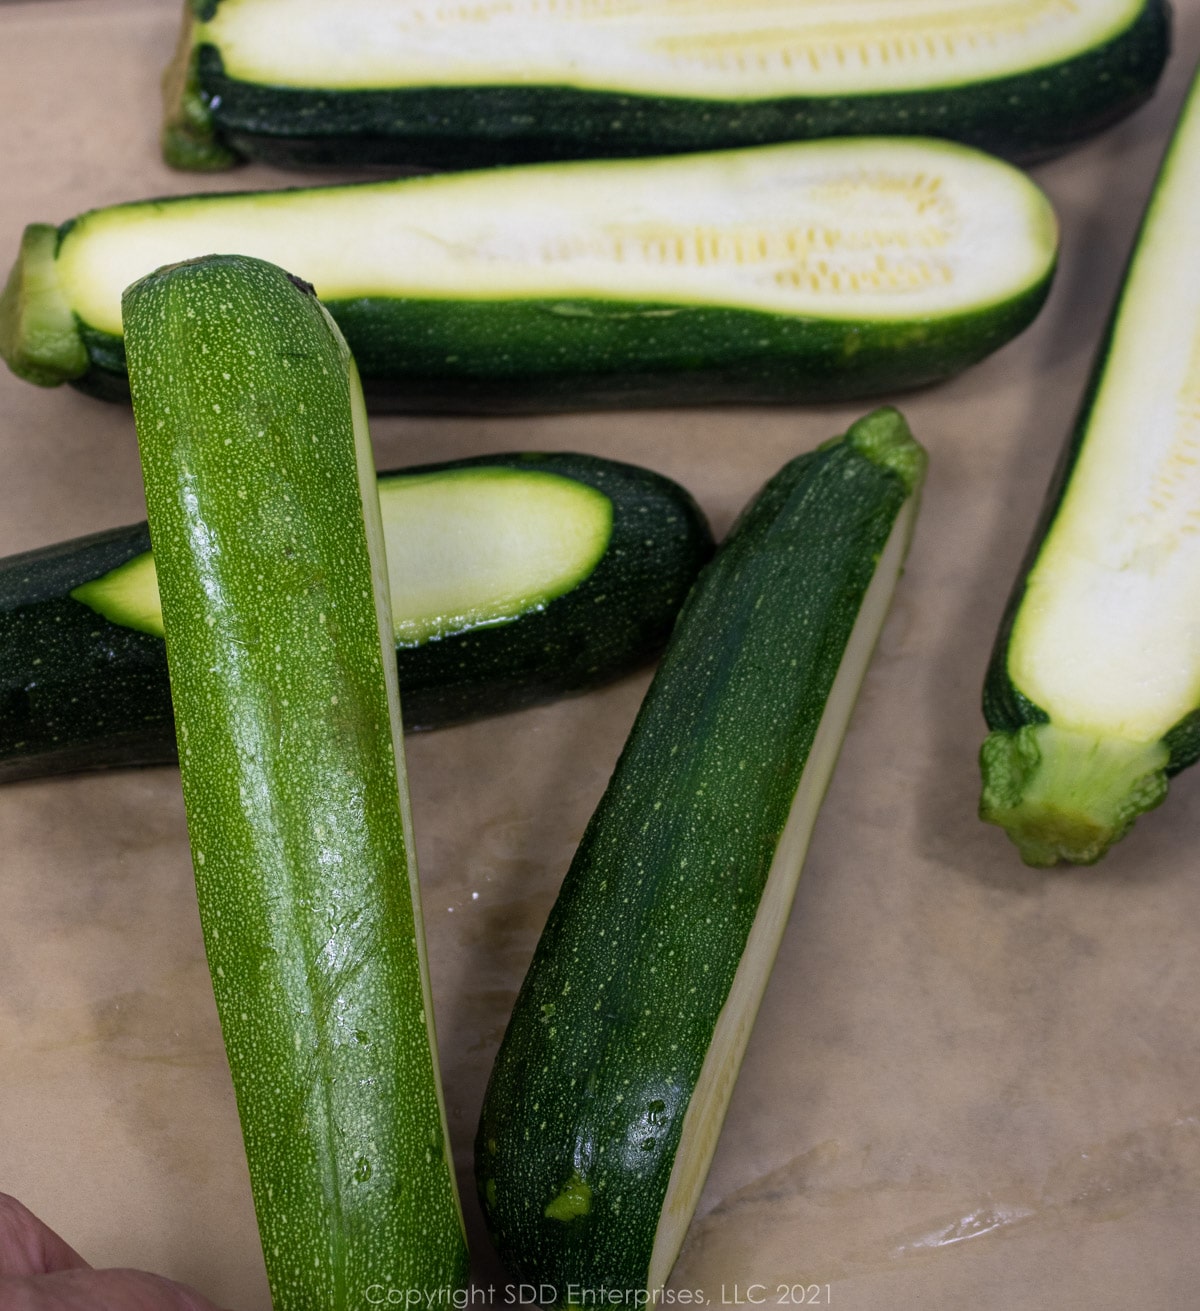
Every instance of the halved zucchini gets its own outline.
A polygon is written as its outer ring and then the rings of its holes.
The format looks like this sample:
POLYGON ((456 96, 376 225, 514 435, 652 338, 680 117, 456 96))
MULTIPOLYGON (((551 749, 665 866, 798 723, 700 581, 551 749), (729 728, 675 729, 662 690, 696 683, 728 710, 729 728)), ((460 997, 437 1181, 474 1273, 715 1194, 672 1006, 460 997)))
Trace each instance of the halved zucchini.
POLYGON ((983 747, 982 817, 1005 827, 1028 864, 1092 863, 1128 831, 1137 816, 1165 799, 1168 777, 1200 757, 1200 365, 1200 262, 1180 255, 1192 246, 1200 200, 1200 88, 1192 89, 1154 193, 1086 401, 1000 633, 985 688, 983 709, 992 732, 983 747))
POLYGON ((635 1307, 666 1305, 662 1292, 704 1181, 755 1016, 782 935, 814 823, 907 550, 926 461, 899 414, 885 409, 861 420, 843 437, 792 461, 768 483, 693 587, 610 782, 581 842, 536 950, 492 1071, 476 1141, 476 1180, 485 1217, 501 1258, 515 1275, 538 1286, 542 1303, 635 1307))
POLYGON ((181 168, 217 168, 245 155, 287 166, 376 163, 457 166, 538 159, 667 153, 849 134, 937 134, 1024 158, 1061 148, 1125 114, 1150 94, 1164 65, 1170 35, 1165 0, 929 0, 898 4, 891 0, 726 0, 545 4, 537 0, 494 0, 468 5, 432 5, 416 0, 198 0, 186 13, 179 54, 167 78, 166 158, 181 168))
MULTIPOLYGON (((683 487, 648 470, 592 456, 552 453, 490 456, 381 475, 379 493, 392 587, 392 612, 406 729, 430 728, 516 708, 603 683, 652 658, 666 641, 678 607, 713 545, 704 517, 683 487)), ((0 564, 0 781, 99 767, 156 764, 176 758, 156 574, 145 523, 13 556, 0 564)))
POLYGON ((120 298, 123 287, 156 267, 209 251, 236 250, 292 268, 311 281, 343 330, 375 402, 409 410, 576 409, 592 406, 719 401, 814 401, 891 391, 948 376, 996 349, 1031 322, 1045 298, 1056 256, 1057 227, 1047 198, 1018 170, 967 148, 936 142, 855 140, 656 160, 541 166, 328 188, 152 201, 92 211, 55 231, 34 224, 0 303, 0 346, 13 370, 38 383, 71 380, 106 395, 125 390, 120 298))

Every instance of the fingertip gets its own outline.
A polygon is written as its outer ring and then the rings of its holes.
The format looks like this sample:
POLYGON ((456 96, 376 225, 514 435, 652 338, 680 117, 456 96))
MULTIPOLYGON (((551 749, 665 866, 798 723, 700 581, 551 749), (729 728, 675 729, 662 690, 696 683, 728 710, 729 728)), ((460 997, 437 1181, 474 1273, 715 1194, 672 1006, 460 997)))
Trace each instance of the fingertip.
POLYGON ((229 1311, 207 1299, 193 1289, 160 1276, 137 1270, 115 1268, 100 1270, 68 1270, 34 1281, 38 1293, 45 1297, 46 1311, 229 1311))
POLYGON ((90 1268, 88 1262, 16 1198, 0 1192, 0 1275, 24 1276, 49 1274, 61 1271, 90 1268))

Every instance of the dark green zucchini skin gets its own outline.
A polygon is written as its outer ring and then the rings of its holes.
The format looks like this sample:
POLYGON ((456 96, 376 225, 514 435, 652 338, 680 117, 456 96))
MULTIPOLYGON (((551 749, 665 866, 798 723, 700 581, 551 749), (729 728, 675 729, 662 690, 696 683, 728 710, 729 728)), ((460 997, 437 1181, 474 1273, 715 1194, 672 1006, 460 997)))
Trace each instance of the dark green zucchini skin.
MULTIPOLYGON (((403 470, 399 475, 471 467, 504 467, 539 470, 577 479, 605 493, 614 504, 612 536, 602 561, 580 586, 512 622, 472 630, 396 650, 406 729, 429 729, 527 706, 603 683, 640 665, 661 651, 687 590, 714 547, 708 525, 693 499, 676 483, 643 468, 584 455, 550 453, 489 456, 403 470)), ((145 523, 13 556, 0 563, 0 782, 96 768, 171 763, 177 756, 163 639, 109 621, 69 593, 151 548, 145 523)))
POLYGON ((219 167, 231 154, 284 167, 411 165, 452 168, 543 160, 633 156, 709 150, 831 136, 900 134, 945 137, 1026 162, 1057 153, 1129 114, 1153 93, 1170 49, 1170 9, 1164 0, 1150 0, 1132 25, 1106 44, 1042 69, 964 86, 872 95, 734 100, 623 94, 555 86, 437 87, 360 91, 282 88, 243 82, 226 75, 218 49, 203 44, 195 51, 191 73, 193 110, 211 141, 207 163, 203 150, 181 153, 171 161, 183 166, 219 167))
MULTIPOLYGON (((377 297, 325 302, 356 357, 369 407, 376 412, 431 413, 524 413, 691 405, 831 403, 893 394, 943 380, 982 360, 1031 324, 1046 301, 1052 275, 1004 305, 931 320, 839 322, 728 308, 582 300, 418 301, 377 297)), ((122 339, 80 324, 91 367, 74 385, 103 400, 129 400, 122 339)))
POLYGON ((17 555, 0 563, 0 782, 108 766, 160 763, 175 759, 174 734, 164 640, 109 621, 68 594, 73 588, 99 577, 150 548, 148 527, 143 523, 17 555))
POLYGON ((574 1289, 609 1290, 627 1307, 645 1286, 651 1252, 687 1106, 754 920, 774 853, 867 586, 910 486, 898 471, 865 458, 845 439, 794 460, 769 482, 694 586, 607 789, 586 830, 534 955, 493 1068, 476 1140, 476 1180, 488 1228, 501 1259, 515 1277, 555 1288, 555 1304, 581 1300, 574 1289), (590 1205, 555 1216, 547 1212, 574 1176, 590 1190, 590 1205))

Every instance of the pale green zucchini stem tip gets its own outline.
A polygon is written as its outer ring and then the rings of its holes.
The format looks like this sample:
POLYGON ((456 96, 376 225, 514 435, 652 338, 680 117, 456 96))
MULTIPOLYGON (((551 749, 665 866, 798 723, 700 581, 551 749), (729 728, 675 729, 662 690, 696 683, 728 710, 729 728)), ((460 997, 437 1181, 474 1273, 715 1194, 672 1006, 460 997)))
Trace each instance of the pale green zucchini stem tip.
POLYGON ((1096 863, 1112 845, 1125 836, 1140 815, 1160 805, 1167 795, 1168 750, 1164 742, 1136 743, 1063 729, 1050 723, 1026 725, 1015 731, 995 731, 986 738, 979 755, 983 782, 980 817, 1005 829, 1028 866, 1047 868, 1062 862, 1085 865, 1096 863))
POLYGON ((210 107, 200 86, 198 71, 199 50, 195 43, 196 18, 191 7, 185 5, 182 28, 175 53, 162 78, 164 113, 161 144, 164 159, 173 168, 192 171, 215 171, 225 169, 239 162, 239 156, 218 141, 210 107))
POLYGON ((17 260, 0 295, 0 354, 17 376, 40 386, 55 386, 82 376, 89 369, 89 358, 73 312, 60 283, 56 258, 60 230, 50 225, 37 223, 26 226, 17 260))
POLYGON ((847 431, 844 438, 837 438, 832 444, 844 440, 860 454, 878 465, 889 469, 898 475, 910 493, 917 491, 923 481, 929 458, 923 447, 916 441, 904 416, 895 408, 886 406, 875 410, 854 423, 847 431))

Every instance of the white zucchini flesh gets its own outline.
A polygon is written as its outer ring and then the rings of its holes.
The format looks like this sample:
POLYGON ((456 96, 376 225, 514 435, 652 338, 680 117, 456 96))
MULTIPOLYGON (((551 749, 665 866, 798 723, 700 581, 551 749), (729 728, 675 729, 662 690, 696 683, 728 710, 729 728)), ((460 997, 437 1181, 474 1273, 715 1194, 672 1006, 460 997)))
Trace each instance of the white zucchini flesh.
POLYGON ((1030 575, 1010 644, 1008 670, 1015 686, 1048 714, 1055 728, 1153 744, 1200 704, 1200 261, 1192 258, 1200 200, 1200 94, 1193 91, 1151 206, 1124 291, 1085 440, 1063 502, 1030 575))
POLYGON ((1135 0, 742 0, 463 0, 223 0, 196 37, 220 48, 226 72, 236 79, 278 86, 364 89, 411 85, 515 85, 547 83, 607 91, 716 97, 825 96, 920 89, 997 78, 1069 59, 1113 38, 1130 25, 1144 6, 1135 0))
MULTIPOLYGON (((506 622, 543 605, 575 586, 593 570, 609 545, 613 515, 612 501, 594 487, 554 474, 502 469, 457 470, 380 480, 378 495, 388 570, 394 643, 411 646, 471 628, 506 622), (504 500, 487 492, 499 482, 507 485, 504 500)), ((144 553, 102 576, 75 589, 72 595, 112 621, 162 637, 164 629, 153 554, 144 553)))
POLYGON ((518 471, 488 470, 467 478, 462 474, 431 474, 411 479, 409 485, 396 487, 390 499, 381 487, 381 506, 386 506, 384 530, 391 585, 391 604, 396 642, 412 644, 489 623, 501 623, 544 604, 576 585, 594 569, 608 546, 612 530, 613 502, 595 488, 551 474, 533 475, 518 471), (508 482, 511 493, 501 506, 495 498, 470 496, 469 482, 508 482))
POLYGON ((828 697, 786 823, 770 867, 761 900, 726 1001, 720 1013, 685 1116, 655 1237, 646 1283, 648 1290, 662 1289, 678 1255, 705 1181, 753 1026, 784 933, 817 816, 831 778, 858 695, 901 574, 918 513, 918 499, 911 495, 899 512, 868 587, 828 697))
POLYGON ((59 279, 75 316, 96 329, 119 335, 121 289, 155 268, 208 252, 237 251, 298 271, 326 301, 373 297, 491 300, 560 297, 728 307, 839 320, 940 319, 1004 302, 1045 280, 1056 259, 1057 223, 1046 196, 1019 171, 972 149, 934 141, 859 139, 760 148, 669 159, 535 166, 344 187, 130 204, 85 214, 64 235, 57 259, 59 279))

